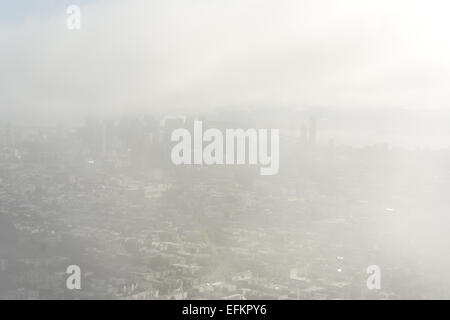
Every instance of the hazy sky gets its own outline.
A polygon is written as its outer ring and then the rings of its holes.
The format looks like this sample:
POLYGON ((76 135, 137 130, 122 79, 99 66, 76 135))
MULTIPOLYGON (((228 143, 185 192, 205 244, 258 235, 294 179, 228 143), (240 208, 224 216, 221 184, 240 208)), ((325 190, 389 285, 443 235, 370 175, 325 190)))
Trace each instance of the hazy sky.
POLYGON ((0 111, 2 117, 28 117, 32 119, 78 115, 89 113, 105 114, 128 111, 176 107, 181 108, 262 105, 276 108, 280 106, 379 107, 448 108, 450 99, 450 46, 448 34, 450 2, 443 0, 420 1, 394 0, 369 1, 355 0, 198 0, 50 1, 0 0, 0 111), (68 4, 78 4, 82 11, 82 30, 67 30, 66 24, 68 4))

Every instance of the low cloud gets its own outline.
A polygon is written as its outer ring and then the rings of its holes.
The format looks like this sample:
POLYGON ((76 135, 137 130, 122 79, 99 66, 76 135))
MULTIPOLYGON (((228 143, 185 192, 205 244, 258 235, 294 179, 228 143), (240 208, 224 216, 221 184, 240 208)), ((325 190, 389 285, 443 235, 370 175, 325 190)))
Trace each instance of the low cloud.
POLYGON ((66 28, 66 7, 54 8, 54 16, 35 15, 26 20, 0 24, 0 110, 2 117, 33 119, 61 119, 88 114, 113 114, 134 111, 149 111, 164 108, 192 109, 196 108, 254 106, 263 105, 267 107, 314 105, 337 107, 448 107, 450 78, 449 49, 446 31, 450 26, 443 14, 450 6, 444 1, 358 1, 354 0, 342 2, 319 0, 297 1, 293 0, 269 1, 241 0, 151 1, 133 0, 82 4, 82 29, 71 31, 66 28))

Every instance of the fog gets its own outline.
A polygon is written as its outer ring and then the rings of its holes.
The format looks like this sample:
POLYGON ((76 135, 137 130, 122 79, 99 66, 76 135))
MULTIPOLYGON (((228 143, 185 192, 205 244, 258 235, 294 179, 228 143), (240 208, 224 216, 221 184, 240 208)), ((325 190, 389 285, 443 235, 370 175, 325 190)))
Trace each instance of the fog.
MULTIPOLYGON (((450 26, 445 14, 449 8, 446 1, 347 1, 343 3, 332 1, 134 1, 91 1, 82 4, 81 30, 74 32, 66 28, 66 5, 62 2, 43 1, 41 10, 13 20, 1 21, 0 42, 1 48, 0 103, 3 116, 24 119, 65 119, 87 113, 107 114, 134 111, 149 111, 159 108, 196 108, 264 106, 275 109, 281 106, 373 107, 448 108, 449 64, 448 57, 450 52, 446 34, 450 26)), ((1 11, 18 11, 12 5, 4 3, 1 11)))
POLYGON ((323 0, 217 0, 33 1, 0 2, 0 299, 265 299, 450 299, 448 214, 450 205, 446 191, 450 188, 450 90, 449 2, 442 0, 341 1, 323 0), (174 142, 170 134, 179 127, 189 131, 200 118, 205 128, 226 129, 280 129, 279 174, 264 177, 251 165, 175 165, 170 157, 174 142), (79 265, 83 274, 83 290, 69 290, 64 279, 67 266, 79 265), (366 286, 367 266, 380 266, 383 282, 375 291, 366 286), (67 7, 73 3, 81 8, 81 30, 67 28, 67 7))

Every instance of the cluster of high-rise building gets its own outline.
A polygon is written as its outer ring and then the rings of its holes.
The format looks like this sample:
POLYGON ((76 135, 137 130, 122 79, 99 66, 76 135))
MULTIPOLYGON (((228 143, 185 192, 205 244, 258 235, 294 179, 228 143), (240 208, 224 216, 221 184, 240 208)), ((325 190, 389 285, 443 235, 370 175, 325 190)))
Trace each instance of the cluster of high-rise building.
MULTIPOLYGON (((396 184, 386 190, 385 181, 397 175, 400 159, 405 168, 430 167, 426 164, 449 160, 448 152, 407 151, 374 146, 364 148, 332 147, 317 142, 317 124, 315 118, 306 118, 305 125, 292 134, 282 128, 281 169, 277 176, 263 177, 252 167, 203 166, 175 167, 166 157, 170 157, 170 134, 175 128, 192 126, 194 118, 172 116, 168 117, 127 117, 116 119, 89 119, 81 126, 74 128, 23 127, 11 125, 1 127, 0 180, 0 298, 46 299, 52 298, 169 299, 240 299, 261 298, 286 299, 431 297, 448 295, 445 284, 439 287, 432 285, 433 275, 416 266, 411 266, 408 259, 392 259, 394 250, 403 248, 393 226, 403 221, 418 221, 425 204, 432 204, 428 213, 434 217, 447 209, 445 201, 435 204, 435 198, 448 188, 448 173, 438 176, 423 171, 409 170, 407 179, 396 179, 396 184), (366 286, 366 267, 378 263, 383 271, 382 291, 369 291, 366 286), (79 265, 82 271, 82 289, 70 291, 65 287, 66 269, 70 265, 79 265), (412 191, 408 182, 411 178, 422 181, 412 191)), ((205 126, 223 129, 245 127, 245 123, 207 117, 202 119, 205 126)), ((401 234, 405 244, 418 240, 401 234)))

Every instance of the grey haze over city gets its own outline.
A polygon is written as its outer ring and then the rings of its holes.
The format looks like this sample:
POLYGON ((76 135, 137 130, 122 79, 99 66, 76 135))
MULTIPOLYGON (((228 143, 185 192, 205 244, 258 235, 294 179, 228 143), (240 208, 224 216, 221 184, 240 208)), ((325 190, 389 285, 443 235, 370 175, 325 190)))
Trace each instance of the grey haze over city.
MULTIPOLYGON (((0 2, 0 299, 446 299, 450 299, 449 255, 450 202, 447 195, 450 184, 450 43, 448 39, 450 2, 442 0, 362 0, 231 0, 27 1, 0 2), (218 149, 227 158, 226 131, 241 129, 259 141, 257 157, 251 137, 243 138, 245 163, 216 160, 218 149), (273 175, 261 175, 261 130, 267 130, 273 138, 279 129, 279 145, 268 142, 272 163, 279 147, 279 167, 273 175), (199 124, 224 138, 224 142, 205 158, 206 137, 198 148, 195 129, 199 124), (179 128, 193 136, 181 157, 192 154, 193 162, 178 163, 173 156, 177 143, 173 134, 179 128), (73 6, 79 9, 80 28, 72 28, 73 6), (70 284, 79 271, 81 286, 70 284)), ((234 151, 239 160, 239 140, 234 151)))

